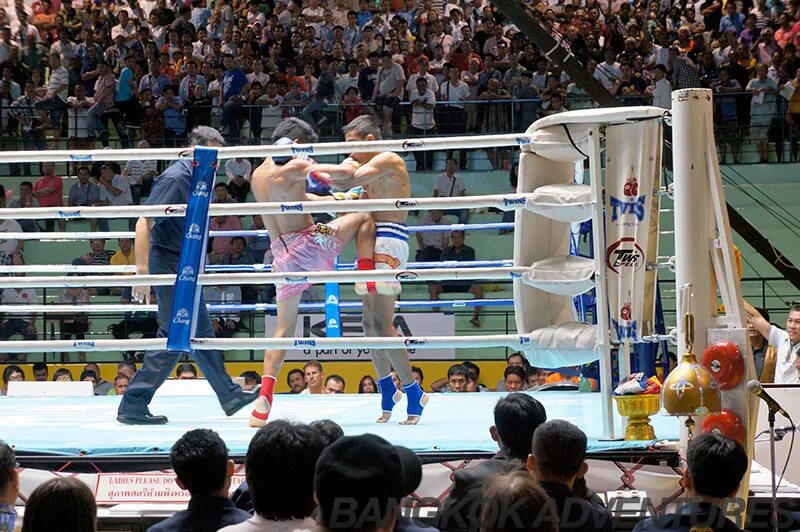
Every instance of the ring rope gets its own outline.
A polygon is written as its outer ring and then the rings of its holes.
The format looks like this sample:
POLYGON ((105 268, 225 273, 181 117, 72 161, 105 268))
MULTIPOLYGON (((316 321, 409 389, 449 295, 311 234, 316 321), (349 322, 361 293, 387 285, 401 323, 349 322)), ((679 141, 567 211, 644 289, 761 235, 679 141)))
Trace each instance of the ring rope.
MULTIPOLYGON (((37 240, 58 241, 135 238, 135 231, 111 231, 107 232, 95 231, 85 232, 15 232, 1 233, 4 240, 37 240)), ((514 223, 499 223, 465 224, 450 224, 407 226, 409 233, 420 233, 450 231, 483 231, 509 229, 514 229, 514 223)), ((209 231, 209 236, 230 237, 240 236, 244 237, 268 235, 268 230, 258 230, 209 231)))
MULTIPOLYGON (((96 304, 74 305, 57 304, 47 305, 35 304, 37 305, 0 305, 0 313, 82 313, 157 312, 157 305, 120 304, 96 304)), ((396 301, 395 309, 438 307, 454 308, 475 307, 496 307, 514 305, 514 299, 472 299, 470 300, 418 300, 396 301)), ((277 305, 272 303, 262 304, 217 304, 207 303, 206 307, 211 312, 246 311, 277 311, 277 305)), ((326 303, 300 303, 298 309, 302 311, 325 310, 326 303)), ((339 302, 339 308, 343 310, 355 310, 363 308, 363 303, 359 301, 339 302)))
MULTIPOLYGON (((524 267, 481 268, 423 269, 399 271, 393 270, 369 270, 310 272, 276 272, 254 273, 201 274, 197 276, 197 285, 236 285, 309 283, 313 284, 336 283, 350 283, 362 281, 397 281, 401 282, 418 281, 489 280, 505 280, 519 278, 529 270, 524 267)), ((81 288, 93 287, 152 286, 166 286, 175 284, 177 275, 171 274, 148 274, 131 276, 72 276, 0 277, 0 288, 62 288, 66 287, 81 288)))
MULTIPOLYGON (((488 135, 454 137, 397 139, 374 141, 318 143, 312 144, 231 146, 217 148, 217 159, 252 158, 303 155, 318 156, 356 153, 391 152, 408 152, 451 149, 479 149, 525 145, 530 143, 530 136, 522 134, 488 135)), ((192 156, 193 148, 150 148, 146 149, 12 151, 0 152, 0 163, 39 162, 65 162, 124 161, 141 159, 152 160, 174 160, 192 156)))
MULTIPOLYGON (((137 273, 137 265, 84 265, 62 264, 33 264, 31 265, 0 265, 0 273, 87 273, 137 273)), ((466 268, 485 267, 494 267, 513 266, 513 260, 488 260, 486 261, 449 261, 427 262, 408 262, 407 268, 412 269, 451 268, 462 267, 466 268)), ((205 273, 228 272, 260 272, 273 271, 270 265, 256 263, 251 265, 245 264, 225 265, 221 264, 213 265, 206 265, 204 269, 205 273)), ((338 270, 355 270, 356 263, 342 263, 338 265, 338 270)))
MULTIPOLYGON (((493 195, 467 196, 452 198, 424 198, 366 199, 354 201, 329 200, 323 201, 230 203, 231 204, 212 203, 209 208, 208 216, 270 214, 326 213, 392 211, 410 211, 435 209, 448 210, 493 207, 504 211, 520 209, 525 207, 532 194, 497 194, 493 195)), ((10 208, 0 209, 0 219, 72 219, 95 218, 172 217, 184 217, 186 213, 186 204, 178 205, 154 205, 87 207, 56 207, 10 208)))
MULTIPOLYGON (((508 347, 516 350, 529 349, 531 345, 530 335, 476 335, 472 336, 396 337, 377 337, 307 338, 194 338, 189 341, 193 350, 269 349, 274 350, 307 349, 311 346, 315 349, 399 349, 416 348, 435 349, 508 347)), ((23 341, 12 341, 0 342, 0 353, 61 352, 89 351, 94 352, 166 350, 167 338, 141 339, 130 339, 23 341)))

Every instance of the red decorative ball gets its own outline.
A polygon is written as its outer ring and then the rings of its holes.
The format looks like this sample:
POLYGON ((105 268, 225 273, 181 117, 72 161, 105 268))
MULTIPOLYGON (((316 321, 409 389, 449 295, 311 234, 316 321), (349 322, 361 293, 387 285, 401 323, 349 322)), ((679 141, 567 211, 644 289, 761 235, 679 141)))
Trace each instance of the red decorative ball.
POLYGON ((745 370, 744 358, 736 344, 730 341, 718 341, 709 345, 703 353, 701 363, 711 374, 718 381, 721 390, 725 391, 736 387, 742 380, 744 376, 745 370))
POLYGON ((746 431, 745 427, 739 415, 729 409, 723 409, 720 413, 708 415, 703 422, 701 430, 705 433, 714 433, 734 440, 745 446, 746 431))

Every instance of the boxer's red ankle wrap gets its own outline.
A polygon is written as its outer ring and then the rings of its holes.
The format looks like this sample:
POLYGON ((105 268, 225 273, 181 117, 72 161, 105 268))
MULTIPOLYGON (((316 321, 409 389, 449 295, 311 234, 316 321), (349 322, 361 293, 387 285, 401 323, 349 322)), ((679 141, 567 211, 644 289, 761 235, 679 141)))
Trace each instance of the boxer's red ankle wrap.
POLYGON ((375 270, 375 263, 374 259, 370 258, 358 258, 356 262, 357 266, 357 270, 375 270))
POLYGON ((273 402, 275 383, 276 385, 276 377, 269 375, 263 375, 262 378, 262 386, 260 391, 260 395, 265 397, 271 406, 273 402))
MULTIPOLYGON (((370 258, 359 258, 356 262, 357 266, 357 270, 375 270, 375 263, 374 259, 370 258)), ((367 281, 365 284, 367 288, 368 294, 373 294, 377 293, 376 285, 374 281, 367 281)))

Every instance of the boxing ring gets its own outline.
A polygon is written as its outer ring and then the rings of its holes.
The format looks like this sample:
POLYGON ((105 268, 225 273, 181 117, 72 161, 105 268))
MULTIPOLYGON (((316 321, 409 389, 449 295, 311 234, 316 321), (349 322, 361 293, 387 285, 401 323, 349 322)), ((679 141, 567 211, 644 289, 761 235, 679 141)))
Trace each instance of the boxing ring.
MULTIPOLYGON (((307 155, 315 157, 351 153, 516 147, 521 150, 520 179, 516 193, 446 198, 408 198, 272 203, 210 204, 206 216, 296 213, 324 213, 489 208, 516 212, 515 224, 459 224, 409 227, 410 231, 514 229, 514 257, 507 260, 463 262, 410 263, 405 270, 355 271, 352 264, 341 264, 338 271, 279 273, 262 264, 230 266, 210 265, 190 273, 197 290, 209 285, 256 285, 297 282, 337 285, 362 281, 511 281, 514 298, 470 300, 398 301, 397 308, 514 306, 516 334, 379 338, 328 337, 324 338, 185 338, 196 357, 211 349, 289 349, 310 345, 314 348, 433 349, 506 347, 524 353, 535 367, 577 366, 600 360, 600 393, 579 393, 575 391, 530 392, 545 405, 549 418, 568 419, 588 434, 590 457, 610 460, 620 469, 623 486, 634 486, 635 473, 647 464, 677 465, 676 446, 658 447, 661 440, 677 441, 681 436, 678 418, 656 416, 652 419, 659 441, 622 441, 623 422, 611 406, 612 360, 618 360, 620 374, 628 374, 631 345, 679 339, 677 330, 658 335, 647 325, 645 308, 655 271, 668 265, 655 263, 657 240, 625 255, 619 248, 633 237, 607 237, 604 231, 595 231, 590 257, 569 252, 575 224, 590 222, 598 229, 621 217, 645 218, 644 201, 637 198, 642 177, 626 181, 623 199, 605 206, 603 155, 620 127, 639 125, 659 142, 664 110, 648 106, 578 111, 551 116, 534 124, 525 134, 270 146, 223 147, 213 150, 216 158, 307 155), (577 321, 577 298, 594 289, 597 308, 593 324, 577 321), (627 266, 641 274, 624 287, 607 294, 608 277, 627 266), (574 176, 588 159, 589 184, 575 181, 574 176), (609 263, 612 252, 621 257, 622 265, 609 263)), ((255 430, 247 427, 247 408, 227 419, 212 394, 184 395, 158 392, 151 409, 170 418, 168 425, 139 427, 116 424, 117 397, 0 397, 0 437, 15 446, 23 465, 100 464, 125 470, 163 467, 171 444, 188 429, 200 427, 217 429, 234 456, 241 459, 255 430)), ((504 393, 432 394, 419 426, 374 423, 378 409, 378 395, 310 396, 276 394, 271 420, 282 418, 306 422, 329 417, 341 425, 346 434, 375 433, 437 461, 491 456, 498 448, 488 433, 494 405, 504 393)), ((0 288, 124 287, 138 285, 169 285, 181 281, 178 275, 95 275, 101 273, 133 273, 135 266, 107 267, 48 264, 0 266, 2 274, 25 273, 26 277, 0 277, 0 288)), ((67 219, 187 216, 187 205, 1 209, 0 219, 67 219)), ((141 351, 167 348, 170 338, 126 340, 98 339, 0 342, 1 353, 141 351)), ((36 161, 65 162, 123 161, 144 156, 165 161, 194 156, 194 150, 152 149, 143 154, 141 150, 0 152, 0 162, 36 161)), ((10 234, 6 238, 56 240, 133 237, 129 231, 10 234)), ((25 305, 28 312, 131 312, 131 305, 25 305)), ((301 304, 301 310, 335 312, 360 310, 361 302, 340 302, 337 296, 333 309, 329 302, 301 304)), ((275 311, 274 304, 209 305, 209 310, 275 311)), ((264 231, 206 232, 205 236, 257 236, 264 231)), ((640 159, 660 173, 660 152, 640 159)), ((687 272, 685 253, 676 244, 676 255, 684 253, 682 282, 695 282, 687 272)), ((666 195, 657 177, 645 192, 666 195)), ((688 131, 693 123, 685 119, 674 131, 688 131)), ((20 306, 0 305, 0 312, 20 311, 20 306)), ((728 282, 724 295, 731 298, 737 290, 728 282)), ((155 312, 156 305, 140 305, 134 309, 155 312)), ((722 269, 730 266, 726 257, 717 258, 722 269)), ((679 100, 677 105, 700 105, 686 100, 679 100)))

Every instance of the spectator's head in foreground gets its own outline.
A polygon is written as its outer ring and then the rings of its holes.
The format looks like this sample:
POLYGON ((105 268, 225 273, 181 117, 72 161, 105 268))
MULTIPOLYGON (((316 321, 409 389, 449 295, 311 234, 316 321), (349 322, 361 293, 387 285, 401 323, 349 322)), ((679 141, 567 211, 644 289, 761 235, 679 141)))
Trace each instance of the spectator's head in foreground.
POLYGON ((317 462, 315 480, 315 493, 319 506, 318 523, 332 530, 356 530, 365 532, 392 529, 398 516, 399 501, 410 494, 418 487, 422 477, 422 468, 419 460, 410 449, 392 445, 381 437, 369 434, 341 438, 325 449, 317 462))
POLYGON ((177 477, 176 482, 181 488, 190 492, 192 496, 214 496, 227 497, 234 469, 234 462, 229 459, 226 445, 217 433, 208 429, 195 429, 186 433, 173 445, 170 456, 172 465, 177 477))
POLYGON ((250 443, 246 458, 246 477, 256 513, 265 519, 272 521, 282 521, 305 518, 312 515, 315 506, 313 494, 315 465, 325 446, 321 431, 304 424, 292 423, 282 420, 276 420, 259 429, 250 443))
POLYGON ((519 393, 512 393, 498 401, 494 409, 494 425, 489 428, 492 439, 496 441, 502 451, 511 457, 525 461, 530 453, 532 439, 535 432, 547 419, 545 408, 540 402, 527 394, 519 393))
POLYGON ((576 478, 584 476, 588 468, 585 458, 587 446, 587 438, 584 432, 573 424, 564 420, 556 419, 545 422, 534 431, 532 440, 531 453, 528 457, 527 466, 539 482, 549 482, 567 485, 571 489, 576 478))
POLYGON ((530 474, 524 471, 518 470, 509 473, 489 477, 483 487, 483 503, 481 511, 481 532, 502 532, 514 530, 523 530, 535 532, 554 532, 558 530, 556 513, 547 493, 541 488, 530 474))
POLYGON ((687 467, 684 471, 683 478, 683 485, 692 497, 712 499, 720 499, 734 496, 738 490, 742 479, 748 467, 748 460, 745 449, 736 441, 713 433, 705 433, 695 437, 690 444, 687 451, 687 467))
POLYGON ((29 497, 26 505, 23 523, 22 532, 96 532, 97 509, 94 495, 88 486, 76 478, 71 477, 63 478, 52 478, 38 486, 29 497))
POLYGON ((17 469, 16 458, 14 450, 7 444, 0 439, 0 504, 14 505, 19 492, 19 475, 17 469))

